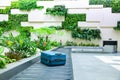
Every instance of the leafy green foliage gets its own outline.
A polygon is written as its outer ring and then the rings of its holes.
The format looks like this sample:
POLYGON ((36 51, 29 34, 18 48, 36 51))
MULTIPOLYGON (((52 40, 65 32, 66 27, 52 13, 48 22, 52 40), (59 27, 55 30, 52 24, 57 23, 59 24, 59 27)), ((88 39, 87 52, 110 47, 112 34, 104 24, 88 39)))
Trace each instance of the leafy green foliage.
POLYGON ((113 0, 112 3, 112 12, 115 13, 120 13, 120 0, 113 0))
POLYGON ((61 46, 61 43, 56 41, 51 41, 51 45, 57 47, 61 46))
POLYGON ((8 31, 14 29, 16 30, 17 29, 21 26, 21 21, 28 21, 28 15, 24 14, 17 14, 15 15, 9 15, 9 21, 4 21, 0 22, 0 28, 2 28, 3 32, 8 31))
POLYGON ((46 10, 46 14, 49 14, 54 16, 58 15, 56 16, 65 16, 67 14, 67 10, 64 5, 55 5, 54 8, 47 8, 46 10))
POLYGON ((7 7, 4 9, 0 9, 0 14, 10 14, 10 11, 11 7, 7 7))
POLYGON ((78 28, 72 31, 72 37, 74 38, 78 38, 88 40, 97 39, 101 39, 100 32, 100 30, 98 29, 94 30, 96 29, 82 29, 78 28))
POLYGON ((11 4, 11 9, 18 9, 19 7, 19 2, 17 1, 12 1, 11 4))
POLYGON ((20 36, 26 37, 29 38, 31 34, 30 32, 33 27, 31 26, 23 26, 25 27, 20 27, 16 30, 19 32, 20 32, 20 36))
POLYGON ((2 45, 6 47, 10 48, 12 54, 13 53, 17 55, 21 54, 23 58, 24 57, 28 57, 34 55, 36 52, 36 44, 32 41, 29 40, 31 39, 23 36, 21 36, 13 37, 12 33, 9 37, 4 37, 3 42, 2 40, 2 45))
POLYGON ((61 26, 51 26, 48 28, 53 28, 57 30, 60 30, 65 29, 61 26))
POLYGON ((88 43, 82 43, 82 42, 78 45, 81 46, 99 46, 99 44, 90 43, 86 44, 88 43))
POLYGON ((6 64, 9 63, 16 61, 16 60, 11 59, 7 57, 2 54, 4 51, 4 47, 1 47, 0 50, 0 68, 5 68, 6 64))
POLYGON ((65 45, 68 46, 100 46, 98 44, 90 43, 82 43, 82 42, 79 44, 75 43, 77 42, 70 41, 66 41, 65 45))
POLYGON ((62 27, 67 30, 73 30, 78 27, 78 21, 86 21, 86 15, 84 14, 67 14, 65 18, 65 20, 62 24, 62 27))
POLYGON ((112 0, 89 0, 89 4, 92 5, 103 5, 105 7, 111 7, 112 3, 112 0))
POLYGON ((0 68, 4 68, 6 66, 6 62, 1 58, 0 59, 0 68))
POLYGON ((114 28, 114 30, 120 30, 120 21, 117 22, 117 27, 114 28))
POLYGON ((120 5, 120 0, 90 0, 89 4, 90 2, 91 5, 95 4, 94 5, 100 4, 105 6, 103 7, 112 7, 112 12, 115 13, 119 13, 120 11, 120 7, 119 3, 120 5))
POLYGON ((77 46, 77 43, 76 43, 72 41, 66 41, 65 45, 68 46, 77 46))
POLYGON ((35 8, 41 9, 44 7, 42 6, 37 7, 36 1, 38 0, 19 0, 19 9, 21 10, 25 10, 30 11, 32 9, 37 9, 35 8))
POLYGON ((43 27, 42 28, 34 29, 31 30, 31 32, 34 32, 39 34, 43 36, 49 35, 55 33, 57 31, 53 28, 43 27))
POLYGON ((36 41, 35 41, 37 45, 38 48, 42 50, 47 50, 51 49, 51 45, 50 40, 47 39, 46 41, 46 38, 38 36, 40 37, 37 38, 40 38, 36 41))

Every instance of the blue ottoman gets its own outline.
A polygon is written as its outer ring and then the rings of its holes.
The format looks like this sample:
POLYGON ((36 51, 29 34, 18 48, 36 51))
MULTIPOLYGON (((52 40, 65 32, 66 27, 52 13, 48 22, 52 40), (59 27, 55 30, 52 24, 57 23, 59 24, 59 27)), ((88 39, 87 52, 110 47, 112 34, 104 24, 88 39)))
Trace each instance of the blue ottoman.
POLYGON ((61 65, 65 65, 66 61, 66 54, 64 53, 53 51, 45 51, 41 52, 41 63, 42 63, 49 66, 54 66, 61 65))

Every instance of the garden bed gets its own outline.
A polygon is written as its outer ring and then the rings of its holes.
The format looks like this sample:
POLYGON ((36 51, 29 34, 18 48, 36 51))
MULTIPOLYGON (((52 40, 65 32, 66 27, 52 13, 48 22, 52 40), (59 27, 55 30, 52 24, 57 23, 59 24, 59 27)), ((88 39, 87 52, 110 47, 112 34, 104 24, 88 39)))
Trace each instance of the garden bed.
POLYGON ((2 69, 0 69, 0 80, 7 80, 15 75, 23 70, 27 68, 36 62, 39 61, 39 54, 37 54, 33 56, 28 58, 25 58, 16 62, 12 63, 7 65, 6 68, 2 69))

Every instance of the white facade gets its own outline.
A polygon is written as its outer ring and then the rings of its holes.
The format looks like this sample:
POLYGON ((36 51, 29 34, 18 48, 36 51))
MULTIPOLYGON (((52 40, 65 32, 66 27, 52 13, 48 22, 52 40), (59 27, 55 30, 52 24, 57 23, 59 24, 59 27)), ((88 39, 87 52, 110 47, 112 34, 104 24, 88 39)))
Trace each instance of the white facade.
MULTIPOLYGON (((33 26, 34 28, 38 28, 46 26, 61 26, 63 21, 65 20, 65 17, 54 16, 48 15, 45 14, 46 10, 46 8, 50 8, 54 6, 55 5, 65 5, 66 8, 68 8, 68 13, 71 14, 86 14, 86 21, 84 22, 78 21, 78 26, 84 28, 89 28, 94 29, 99 28, 101 30, 101 34, 102 38, 103 39, 99 40, 86 41, 78 39, 73 39, 70 32, 63 31, 64 33, 64 35, 60 36, 57 34, 52 35, 51 38, 53 40, 62 40, 64 44, 66 40, 72 40, 76 42, 81 43, 79 42, 91 43, 91 42, 100 44, 100 46, 103 46, 103 40, 107 40, 111 39, 117 41, 118 41, 118 51, 120 51, 120 36, 119 38, 120 31, 116 31, 112 28, 117 26, 117 22, 120 21, 120 13, 112 13, 112 12, 111 8, 104 8, 103 5, 89 5, 89 0, 56 0, 54 1, 37 1, 37 6, 44 6, 44 9, 40 10, 32 10, 28 12, 24 11, 21 11, 17 9, 13 9, 11 10, 11 14, 28 14, 28 22, 21 22, 21 25, 24 26, 33 26)), ((7 1, 1 0, 0 1, 0 8, 5 8, 6 6, 10 6, 10 0, 5 0, 7 1)), ((6 15, 0 14, 0 21, 8 20, 8 15, 6 15)))

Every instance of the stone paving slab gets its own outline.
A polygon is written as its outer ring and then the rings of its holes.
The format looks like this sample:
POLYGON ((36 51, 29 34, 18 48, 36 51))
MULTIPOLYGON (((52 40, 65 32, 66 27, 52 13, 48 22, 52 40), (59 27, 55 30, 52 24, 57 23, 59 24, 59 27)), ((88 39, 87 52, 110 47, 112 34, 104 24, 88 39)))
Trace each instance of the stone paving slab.
POLYGON ((73 68, 74 80, 120 80, 120 55, 118 54, 114 54, 110 53, 106 54, 94 53, 72 53, 72 58, 73 68), (117 63, 117 67, 117 68, 112 65, 116 65, 115 63, 117 63))
POLYGON ((67 60, 65 65, 63 66, 58 66, 50 67, 43 64, 38 61, 38 62, 28 68, 16 75, 12 78, 9 80, 73 80, 72 71, 71 59, 70 52, 71 52, 70 49, 69 49, 59 48, 61 49, 57 49, 57 51, 66 53, 67 57, 67 60))

